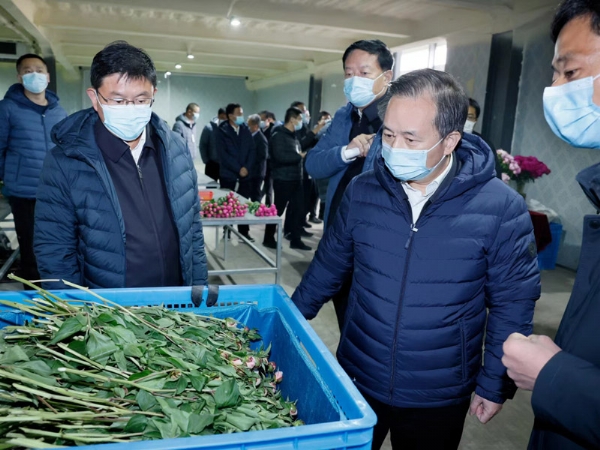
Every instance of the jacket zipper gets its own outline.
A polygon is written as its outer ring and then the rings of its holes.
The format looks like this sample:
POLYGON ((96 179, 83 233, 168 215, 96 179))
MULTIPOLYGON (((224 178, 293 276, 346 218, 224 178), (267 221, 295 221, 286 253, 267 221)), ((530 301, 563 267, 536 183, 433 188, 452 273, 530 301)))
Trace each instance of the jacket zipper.
POLYGON ((46 128, 45 113, 44 113, 42 114, 41 115, 41 119, 44 131, 44 139, 46 150, 47 153, 49 149, 48 145, 48 141, 46 138, 47 132, 46 128))

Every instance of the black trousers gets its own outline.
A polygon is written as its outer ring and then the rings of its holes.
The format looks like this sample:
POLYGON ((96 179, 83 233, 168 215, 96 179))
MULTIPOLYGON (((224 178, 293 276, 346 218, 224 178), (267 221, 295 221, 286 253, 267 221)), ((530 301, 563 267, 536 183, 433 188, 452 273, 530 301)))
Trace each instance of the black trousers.
POLYGON ((220 170, 220 166, 218 162, 214 161, 208 161, 205 166, 205 175, 206 175, 211 178, 218 181, 219 180, 220 170))
POLYGON ((9 197, 8 200, 13 214, 16 232, 19 244, 21 263, 21 277, 28 280, 36 280, 40 279, 33 247, 34 231, 34 216, 36 200, 32 199, 16 197, 9 197))
POLYGON ((249 180, 250 186, 250 194, 249 199, 254 202, 260 202, 263 196, 261 187, 262 187, 263 182, 263 178, 253 178, 249 180))
MULTIPOLYGON (((240 178, 239 180, 232 179, 221 179, 220 184, 221 188, 230 190, 235 191, 236 183, 238 180, 239 182, 237 193, 241 196, 250 199, 251 193, 251 179, 247 178, 240 178)), ((238 231, 242 234, 247 235, 249 232, 249 225, 238 225, 238 231)))
POLYGON ((273 204, 274 192, 273 183, 270 160, 267 160, 267 164, 266 173, 262 189, 262 196, 266 196, 265 203, 267 206, 271 206, 273 204))
MULTIPOLYGON (((296 242, 300 239, 304 217, 303 215, 304 207, 302 185, 302 181, 283 181, 273 180, 274 192, 274 202, 277 210, 278 216, 282 216, 287 208, 284 230, 291 233, 291 241, 296 242)), ((275 240, 276 225, 272 224, 268 224, 265 228, 264 242, 271 242, 275 240)))
POLYGON ((398 408, 380 402, 363 393, 363 395, 377 416, 377 422, 375 426, 372 446, 372 450, 379 450, 389 431, 391 435, 391 442, 393 450, 456 450, 459 445, 463 430, 465 418, 470 404, 469 400, 459 404, 446 407, 432 408, 398 408))
POLYGON ((316 211, 319 198, 319 194, 316 182, 312 179, 307 177, 303 180, 304 184, 305 216, 308 215, 311 217, 317 217, 317 211, 316 211))

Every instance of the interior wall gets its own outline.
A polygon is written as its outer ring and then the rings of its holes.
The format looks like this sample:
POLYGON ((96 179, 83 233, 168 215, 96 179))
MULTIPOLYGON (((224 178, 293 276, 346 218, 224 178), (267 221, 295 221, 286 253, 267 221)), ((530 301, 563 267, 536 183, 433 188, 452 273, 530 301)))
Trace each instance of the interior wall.
POLYGON ((347 100, 343 92, 344 84, 344 75, 341 64, 337 72, 328 74, 323 76, 321 109, 327 111, 331 114, 334 115, 339 108, 347 104, 347 100))
MULTIPOLYGON (((308 75, 305 79, 300 80, 277 85, 272 87, 254 90, 256 97, 256 102, 254 112, 258 112, 262 110, 268 110, 274 113, 277 119, 284 122, 285 112, 290 106, 293 101, 303 101, 308 107, 310 78, 308 75)), ((312 111, 310 112, 314 115, 318 112, 312 111)))
POLYGON ((483 118, 487 83, 491 44, 491 35, 484 35, 480 36, 469 36, 467 41, 464 36, 450 36, 446 38, 448 47, 447 54, 447 59, 445 71, 451 74, 458 79, 465 89, 468 96, 474 99, 480 104, 482 111, 475 127, 476 131, 480 132, 483 118))
POLYGON ((600 152, 596 150, 575 149, 556 137, 547 124, 543 112, 543 90, 551 83, 552 73, 550 65, 554 52, 554 46, 549 37, 549 25, 553 16, 550 15, 531 24, 515 30, 525 42, 514 136, 512 145, 514 154, 529 155, 535 156, 542 161, 551 169, 552 173, 542 177, 527 186, 527 197, 537 200, 556 211, 560 216, 563 226, 564 238, 558 257, 558 263, 572 269, 577 268, 581 246, 584 214, 594 214, 594 209, 581 190, 575 178, 578 172, 591 165, 600 162, 600 152))
POLYGON ((5 95, 11 85, 17 82, 16 73, 15 62, 6 62, 2 61, 4 62, 0 62, 0 98, 4 98, 5 95))

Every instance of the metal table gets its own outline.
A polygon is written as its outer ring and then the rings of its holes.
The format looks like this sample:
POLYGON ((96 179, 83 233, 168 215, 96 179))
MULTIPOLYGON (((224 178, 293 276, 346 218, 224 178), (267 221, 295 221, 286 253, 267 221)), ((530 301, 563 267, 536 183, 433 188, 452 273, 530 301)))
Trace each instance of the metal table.
MULTIPOLYGON (((216 245, 215 250, 218 249, 220 228, 224 227, 238 237, 269 265, 268 267, 234 269, 212 270, 207 271, 209 275, 227 275, 257 273, 275 273, 275 284, 279 284, 281 277, 281 248, 283 235, 282 228, 282 218, 278 216, 257 217, 247 212, 244 217, 224 218, 202 218, 202 222, 203 228, 210 227, 216 227, 216 245), (277 239, 276 258, 274 262, 263 250, 243 236, 234 227, 237 225, 266 225, 273 224, 277 225, 277 239)), ((213 198, 216 199, 227 195, 231 191, 222 189, 207 189, 213 192, 213 198)), ((223 239, 224 244, 223 255, 223 260, 227 260, 228 250, 227 239, 223 239)), ((237 194, 236 195, 242 204, 246 204, 249 200, 237 194)))

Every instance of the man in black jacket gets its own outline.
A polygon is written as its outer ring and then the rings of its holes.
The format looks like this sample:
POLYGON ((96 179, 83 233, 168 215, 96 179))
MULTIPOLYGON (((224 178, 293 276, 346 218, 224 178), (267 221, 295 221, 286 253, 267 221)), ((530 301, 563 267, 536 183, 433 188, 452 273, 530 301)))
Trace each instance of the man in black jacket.
MULTIPOLYGON (((287 209, 285 230, 290 232, 291 248, 308 251, 312 248, 304 244, 301 239, 303 233, 308 234, 302 229, 304 207, 302 189, 303 160, 306 154, 301 150, 301 145, 296 136, 296 131, 302 127, 302 114, 298 108, 289 108, 286 112, 284 125, 277 128, 271 138, 269 145, 269 152, 271 159, 275 203, 279 217, 287 209)), ((274 237, 276 229, 276 225, 266 225, 263 245, 270 248, 276 248, 276 242, 274 237)))
MULTIPOLYGON (((529 446, 530 450, 568 450, 600 448, 600 341, 598 329, 600 322, 600 215, 585 216, 582 247, 576 279, 572 293, 554 342, 546 336, 512 334, 505 343, 503 362, 518 387, 533 390, 532 405, 536 418, 529 446)), ((552 27, 552 36, 556 45, 553 63, 554 73, 552 87, 548 87, 544 93, 544 110, 547 121, 555 134, 574 147, 600 150, 600 117, 597 112, 600 104, 600 3, 596 0, 564 0, 557 12, 552 27)), ((600 210, 600 164, 596 164, 577 174, 577 180, 596 210, 600 210)))
MULTIPOLYGON (((275 114, 269 111, 265 110, 259 113, 261 119, 260 126, 261 130, 268 141, 269 141, 274 128, 278 126, 277 123, 275 114)), ((273 202, 273 180, 271 174, 270 156, 267 153, 266 174, 265 172, 264 183, 262 189, 262 195, 266 197, 265 202, 269 207, 273 202)))
POLYGON ((268 150, 268 142, 260 128, 260 117, 257 113, 248 117, 248 126, 252 134, 256 150, 256 154, 254 160, 254 165, 250 172, 250 199, 255 202, 260 202, 262 198, 262 194, 261 187, 266 174, 266 170, 268 150))
MULTIPOLYGON (((216 140, 220 155, 220 184, 223 189, 235 190, 236 183, 239 183, 237 193, 243 197, 249 198, 251 189, 250 178, 250 171, 253 167, 255 155, 255 146, 252 134, 245 122, 241 105, 233 103, 226 106, 227 121, 220 124, 216 140)), ((238 231, 251 242, 255 240, 249 236, 249 225, 238 225, 238 231)))
POLYGON ((219 154, 216 141, 216 136, 219 124, 227 120, 225 109, 219 108, 217 117, 215 118, 205 126, 201 134, 199 147, 201 158, 205 166, 205 175, 213 179, 218 181, 220 172, 219 158, 219 154))

